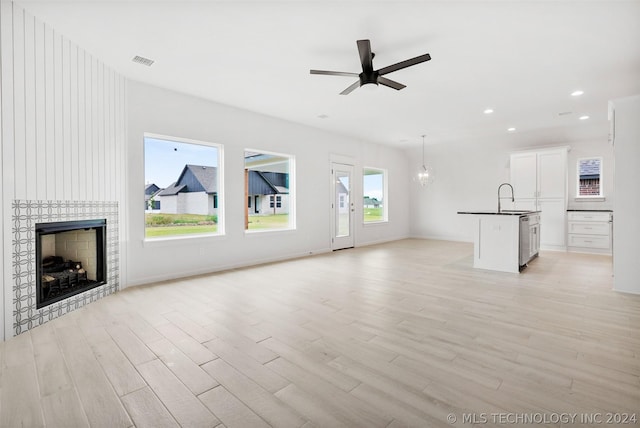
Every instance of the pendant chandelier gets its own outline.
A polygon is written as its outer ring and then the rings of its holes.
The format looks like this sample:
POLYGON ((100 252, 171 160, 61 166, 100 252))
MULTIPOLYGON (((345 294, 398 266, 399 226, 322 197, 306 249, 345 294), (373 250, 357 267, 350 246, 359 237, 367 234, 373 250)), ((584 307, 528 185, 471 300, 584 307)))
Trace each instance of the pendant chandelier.
POLYGON ((425 135, 422 135, 422 164, 414 178, 414 181, 416 181, 423 187, 425 187, 433 181, 433 172, 431 168, 426 166, 425 161, 425 135))

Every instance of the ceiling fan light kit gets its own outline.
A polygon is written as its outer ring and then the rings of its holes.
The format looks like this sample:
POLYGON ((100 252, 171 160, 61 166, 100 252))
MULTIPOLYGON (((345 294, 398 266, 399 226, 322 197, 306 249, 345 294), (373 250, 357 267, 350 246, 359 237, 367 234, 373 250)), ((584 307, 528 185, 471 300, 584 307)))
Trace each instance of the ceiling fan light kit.
POLYGON ((347 76, 358 77, 359 79, 340 93, 342 95, 347 95, 357 88, 368 84, 381 85, 400 90, 407 86, 382 76, 423 62, 429 61, 431 58, 428 53, 376 70, 374 70, 372 62, 375 55, 371 50, 370 39, 357 40, 358 51, 362 68, 362 73, 319 70, 310 69, 310 74, 314 74, 338 76, 347 76))

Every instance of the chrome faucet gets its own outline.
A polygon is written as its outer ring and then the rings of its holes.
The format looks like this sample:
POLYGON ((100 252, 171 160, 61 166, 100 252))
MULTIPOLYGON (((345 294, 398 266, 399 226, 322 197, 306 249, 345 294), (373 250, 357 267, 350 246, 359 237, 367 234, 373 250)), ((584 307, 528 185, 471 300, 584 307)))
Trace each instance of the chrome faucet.
POLYGON ((511 189, 511 201, 513 202, 515 201, 514 196, 514 190, 512 185, 508 183, 502 183, 498 188, 498 213, 502 212, 501 211, 501 199, 500 192, 502 187, 505 186, 505 185, 510 187, 511 189))

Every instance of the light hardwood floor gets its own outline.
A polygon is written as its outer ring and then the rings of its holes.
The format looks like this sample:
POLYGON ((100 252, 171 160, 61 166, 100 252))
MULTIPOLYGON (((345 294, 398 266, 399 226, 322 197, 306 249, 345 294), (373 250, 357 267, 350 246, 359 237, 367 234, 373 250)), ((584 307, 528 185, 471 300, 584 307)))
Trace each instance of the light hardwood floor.
POLYGON ((544 252, 522 275, 473 270, 471 244, 425 240, 404 240, 300 259, 127 289, 0 344, 0 426, 191 427, 403 427, 451 426, 451 413, 456 417, 455 426, 467 426, 465 415, 473 414, 481 426, 506 426, 491 413, 542 415, 552 422, 556 413, 640 413, 640 297, 612 292, 612 259, 606 256, 544 252))

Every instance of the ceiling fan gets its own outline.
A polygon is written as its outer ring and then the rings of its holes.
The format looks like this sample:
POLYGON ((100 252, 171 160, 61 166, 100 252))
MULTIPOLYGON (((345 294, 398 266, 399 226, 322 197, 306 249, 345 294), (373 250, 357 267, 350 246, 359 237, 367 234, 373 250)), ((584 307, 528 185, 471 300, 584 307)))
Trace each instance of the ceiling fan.
POLYGON ((429 53, 410 59, 376 70, 373 69, 372 61, 375 55, 371 50, 370 40, 366 39, 363 40, 358 40, 357 43, 360 59, 362 66, 362 73, 345 72, 318 70, 310 70, 311 74, 329 75, 338 76, 350 76, 359 77, 359 80, 348 87, 339 94, 343 95, 347 95, 357 88, 367 84, 383 85, 398 90, 405 88, 406 86, 402 84, 384 77, 383 76, 392 72, 431 60, 429 53))

